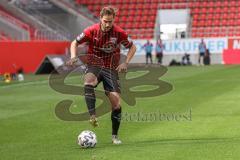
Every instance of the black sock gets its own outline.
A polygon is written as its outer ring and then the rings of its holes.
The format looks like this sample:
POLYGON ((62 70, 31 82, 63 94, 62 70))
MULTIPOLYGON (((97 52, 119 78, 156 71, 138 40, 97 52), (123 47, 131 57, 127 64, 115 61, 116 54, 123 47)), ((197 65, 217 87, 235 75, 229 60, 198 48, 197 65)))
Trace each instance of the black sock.
POLYGON ((120 127, 121 115, 121 106, 120 108, 113 110, 111 115, 112 125, 112 135, 118 135, 119 125, 120 127))
POLYGON ((95 111, 95 106, 96 100, 94 88, 92 85, 85 85, 84 87, 85 95, 85 99, 88 109, 90 115, 94 115, 96 114, 95 111))

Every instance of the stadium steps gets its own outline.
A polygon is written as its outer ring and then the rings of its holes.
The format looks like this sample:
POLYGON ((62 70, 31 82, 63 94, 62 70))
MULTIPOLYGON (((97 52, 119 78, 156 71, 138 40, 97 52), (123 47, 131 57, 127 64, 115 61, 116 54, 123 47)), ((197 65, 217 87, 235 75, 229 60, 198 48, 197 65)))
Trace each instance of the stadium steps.
POLYGON ((53 30, 49 27, 34 17, 32 15, 28 14, 14 5, 14 3, 11 3, 7 0, 1 0, 0 3, 1 6, 10 14, 19 20, 26 24, 30 25, 31 39, 32 40, 55 40, 57 35, 56 36, 55 30, 53 30), (42 34, 43 33, 45 34, 42 34))
POLYGON ((95 17, 89 12, 86 11, 88 10, 84 7, 79 8, 76 4, 75 6, 75 1, 71 0, 48 0, 66 12, 65 17, 67 14, 68 18, 68 22, 64 24, 69 24, 67 27, 68 29, 69 27, 72 33, 72 38, 74 38, 79 34, 87 27, 93 24, 98 22, 98 19, 95 17))
POLYGON ((11 41, 12 40, 11 36, 7 35, 6 34, 4 31, 0 31, 0 41, 11 41))
POLYGON ((88 20, 82 20, 81 18, 74 15, 63 9, 51 1, 47 0, 29 1, 31 0, 29 0, 26 6, 22 3, 14 4, 16 5, 25 12, 34 17, 52 29, 56 31, 61 37, 61 34, 63 38, 59 38, 65 40, 70 40, 75 39, 77 35, 81 33, 85 27, 91 25, 85 22, 88 20))
POLYGON ((59 7, 72 14, 76 16, 82 16, 87 19, 89 20, 87 21, 92 21, 93 23, 98 22, 98 17, 93 16, 91 11, 90 13, 89 11, 86 7, 77 5, 75 0, 48 0, 50 1, 59 7))
POLYGON ((1 35, 2 38, 0 39, 7 40, 30 40, 30 32, 31 34, 30 26, 27 24, 21 21, 14 17, 5 10, 0 6, 0 21, 1 35), (7 35, 9 36, 6 36, 7 35), (12 38, 9 38, 10 37, 12 38))
POLYGON ((46 26, 47 30, 40 30, 39 29, 38 34, 44 34, 43 36, 47 37, 47 39, 54 40, 69 40, 69 31, 58 23, 51 17, 49 15, 56 13, 61 13, 62 9, 61 11, 58 7, 56 7, 48 1, 46 0, 31 1, 25 0, 27 1, 15 1, 17 2, 12 4, 19 9, 26 14, 27 14, 33 17, 38 21, 46 26))

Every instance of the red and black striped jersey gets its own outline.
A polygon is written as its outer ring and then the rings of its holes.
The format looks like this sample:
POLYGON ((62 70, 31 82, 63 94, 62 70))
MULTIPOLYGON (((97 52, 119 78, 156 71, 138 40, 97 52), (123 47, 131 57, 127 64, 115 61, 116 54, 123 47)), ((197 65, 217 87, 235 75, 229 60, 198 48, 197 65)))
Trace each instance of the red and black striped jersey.
POLYGON ((120 48, 122 44, 125 48, 129 48, 133 45, 132 41, 130 41, 129 42, 127 33, 122 29, 119 27, 115 25, 108 31, 104 33, 101 29, 100 23, 97 23, 85 29, 81 34, 77 36, 76 41, 80 44, 87 42, 89 47, 87 55, 87 64, 90 65, 99 66, 101 67, 114 69, 119 65, 120 55, 120 48))

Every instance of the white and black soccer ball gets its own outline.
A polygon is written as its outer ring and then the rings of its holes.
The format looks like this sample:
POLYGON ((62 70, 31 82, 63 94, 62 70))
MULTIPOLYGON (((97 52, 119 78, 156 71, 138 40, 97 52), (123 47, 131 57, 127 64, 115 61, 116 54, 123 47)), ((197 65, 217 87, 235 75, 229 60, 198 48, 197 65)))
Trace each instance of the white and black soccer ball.
POLYGON ((83 131, 79 134, 78 139, 78 144, 83 148, 94 148, 96 146, 97 142, 97 138, 95 133, 91 131, 87 130, 86 130, 84 131, 83 131))

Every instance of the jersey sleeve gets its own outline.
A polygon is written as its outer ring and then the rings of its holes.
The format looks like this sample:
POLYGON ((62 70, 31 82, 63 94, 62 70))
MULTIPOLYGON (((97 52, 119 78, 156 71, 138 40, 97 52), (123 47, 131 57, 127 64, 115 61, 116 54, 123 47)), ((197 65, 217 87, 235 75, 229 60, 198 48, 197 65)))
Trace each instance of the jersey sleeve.
POLYGON ((128 39, 128 37, 127 33, 123 31, 124 32, 121 32, 120 40, 120 44, 124 46, 126 48, 132 48, 130 47, 134 44, 133 43, 132 41, 128 39))
POLYGON ((76 40, 78 44, 81 44, 85 42, 89 42, 91 38, 90 29, 88 28, 86 28, 81 34, 77 36, 76 40))

